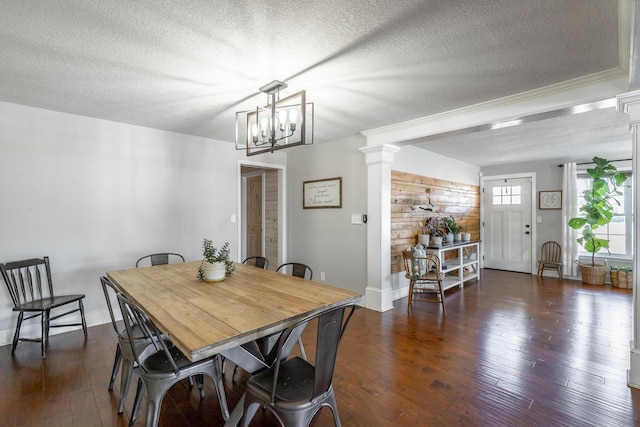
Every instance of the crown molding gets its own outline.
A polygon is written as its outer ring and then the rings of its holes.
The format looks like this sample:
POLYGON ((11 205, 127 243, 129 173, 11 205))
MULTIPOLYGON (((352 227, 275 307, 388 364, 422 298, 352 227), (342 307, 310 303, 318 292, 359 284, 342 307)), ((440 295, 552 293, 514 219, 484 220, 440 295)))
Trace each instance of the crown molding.
POLYGON ((442 133, 519 118, 524 116, 562 109, 606 99, 614 98, 618 94, 628 90, 628 75, 622 68, 618 67, 501 98, 429 116, 361 132, 367 139, 367 145, 377 145, 393 143, 409 143, 413 140, 442 133))

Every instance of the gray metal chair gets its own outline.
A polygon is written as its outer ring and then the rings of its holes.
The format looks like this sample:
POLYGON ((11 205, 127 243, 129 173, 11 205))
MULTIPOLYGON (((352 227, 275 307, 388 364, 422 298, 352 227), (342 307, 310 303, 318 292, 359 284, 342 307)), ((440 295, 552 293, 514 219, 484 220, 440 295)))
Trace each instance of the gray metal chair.
POLYGON ((100 279, 107 304, 113 328, 117 334, 118 340, 113 368, 109 385, 108 390, 112 392, 120 365, 122 365, 119 406, 118 407, 118 414, 122 414, 124 409, 124 405, 128 392, 136 358, 143 360, 145 356, 150 350, 155 351, 155 347, 151 346, 151 341, 147 340, 137 324, 133 326, 132 330, 136 338, 132 346, 129 341, 129 337, 126 331, 126 328, 122 329, 118 326, 113 310, 111 296, 116 297, 120 293, 110 280, 103 275, 100 279))
POLYGON ((313 274, 312 269, 308 266, 304 264, 295 262, 290 262, 282 264, 278 267, 276 271, 279 272, 290 274, 290 275, 302 278, 306 278, 309 280, 312 280, 313 274), (309 277, 307 278, 307 272, 309 277))
POLYGON ((278 354, 272 367, 251 377, 248 381, 244 401, 244 414, 241 420, 241 425, 247 427, 260 406, 264 406, 276 416, 282 425, 307 427, 318 411, 325 405, 331 408, 336 426, 341 426, 332 385, 332 381, 338 347, 346 327, 355 309, 355 304, 345 307, 339 307, 310 317, 282 333, 277 345, 278 354), (317 318, 318 327, 315 366, 298 356, 284 361, 282 355, 286 350, 286 344, 289 336, 297 327, 317 318))
POLYGON ((133 326, 138 325, 145 338, 151 342, 155 349, 154 353, 142 360, 137 356, 133 348, 131 349, 140 369, 140 375, 130 422, 130 426, 135 423, 141 402, 143 388, 146 392, 147 409, 146 422, 146 427, 154 427, 158 425, 161 406, 165 394, 173 385, 180 381, 191 377, 207 376, 212 379, 217 393, 222 415, 225 421, 229 418, 229 413, 220 368, 220 359, 218 355, 196 362, 192 362, 176 347, 166 342, 160 331, 141 308, 120 293, 118 297, 130 345, 137 337, 133 326))
POLYGON ((177 262, 186 262, 183 256, 179 254, 175 253, 156 253, 141 257, 136 263, 136 268, 140 267, 140 263, 144 263, 148 260, 151 266, 159 265, 168 264, 172 261, 177 262))
POLYGON ((266 257, 258 256, 247 257, 244 261, 242 261, 243 264, 250 265, 265 269, 268 269, 269 263, 268 259, 266 257))
POLYGON ((84 294, 64 295, 54 295, 49 259, 46 257, 0 264, 0 271, 9 292, 14 306, 13 311, 19 312, 11 350, 14 352, 19 341, 41 342, 41 357, 46 359, 46 348, 49 337, 50 328, 57 327, 82 326, 86 341, 87 335, 87 329, 83 304, 84 294), (20 337, 20 329, 23 321, 33 318, 40 316, 41 324, 41 335, 39 339, 20 337), (77 312, 80 312, 81 323, 50 324, 52 321, 77 312), (52 316, 51 311, 73 303, 77 303, 79 307, 52 316))

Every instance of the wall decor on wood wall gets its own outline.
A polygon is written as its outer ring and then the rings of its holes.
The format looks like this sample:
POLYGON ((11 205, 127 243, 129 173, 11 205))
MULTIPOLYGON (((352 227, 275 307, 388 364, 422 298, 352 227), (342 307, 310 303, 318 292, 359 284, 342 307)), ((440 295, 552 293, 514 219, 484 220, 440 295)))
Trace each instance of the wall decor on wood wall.
POLYGON ((342 208, 342 178, 340 177, 307 181, 303 181, 303 208, 306 209, 329 208, 342 208))

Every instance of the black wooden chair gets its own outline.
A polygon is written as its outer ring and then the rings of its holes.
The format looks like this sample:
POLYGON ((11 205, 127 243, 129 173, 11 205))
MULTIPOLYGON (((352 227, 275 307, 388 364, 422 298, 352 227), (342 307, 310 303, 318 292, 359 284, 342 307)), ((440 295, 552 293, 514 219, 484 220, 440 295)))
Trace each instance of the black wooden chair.
POLYGON ((339 307, 311 316, 283 332, 277 344, 278 354, 272 367, 251 377, 248 381, 244 401, 244 414, 240 425, 247 427, 259 407, 263 406, 274 413, 282 425, 306 427, 324 405, 331 408, 336 426, 341 426, 332 384, 338 347, 347 325, 355 309, 355 304, 345 307, 339 307), (282 353, 287 351, 285 347, 289 336, 301 324, 305 324, 317 318, 317 343, 314 364, 297 356, 284 361, 282 353))
POLYGON ((86 341, 87 335, 87 329, 83 304, 84 294, 62 295, 54 294, 49 258, 44 257, 0 264, 0 271, 9 292, 14 306, 13 311, 19 312, 11 350, 14 352, 19 341, 41 342, 41 357, 46 359, 46 349, 50 328, 59 327, 82 326, 86 341), (20 329, 24 320, 38 317, 40 315, 41 325, 41 335, 39 339, 20 337, 20 329), (61 317, 80 312, 81 323, 52 324, 51 322, 61 317), (76 303, 78 307, 68 311, 52 315, 53 310, 76 303))
POLYGON ((179 254, 175 253, 156 253, 141 257, 136 263, 136 268, 137 268, 149 261, 151 266, 159 265, 168 264, 172 261, 175 262, 184 262, 185 260, 183 256, 179 254))

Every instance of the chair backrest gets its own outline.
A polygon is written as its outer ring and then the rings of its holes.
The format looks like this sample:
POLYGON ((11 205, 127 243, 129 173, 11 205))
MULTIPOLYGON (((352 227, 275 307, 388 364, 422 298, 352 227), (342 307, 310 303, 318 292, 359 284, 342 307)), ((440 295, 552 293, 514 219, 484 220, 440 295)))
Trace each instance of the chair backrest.
POLYGON ((292 275, 298 277, 303 278, 307 278, 307 272, 309 275, 308 280, 312 280, 313 274, 312 269, 308 266, 304 264, 295 262, 286 263, 282 264, 278 267, 276 271, 292 275))
POLYGON ((134 347, 136 340, 143 338, 155 347, 156 351, 163 351, 166 357, 166 361, 169 362, 173 371, 178 374, 180 371, 169 349, 161 331, 156 326, 145 312, 133 302, 120 293, 117 296, 122 313, 124 322, 128 337, 128 341, 132 347, 133 354, 140 369, 144 369, 144 366, 139 359, 138 353, 134 347), (135 334, 134 327, 137 324, 144 337, 135 334))
POLYGON ((101 284, 105 298, 110 316, 113 328, 118 336, 120 336, 120 331, 118 327, 116 318, 115 317, 112 304, 111 295, 112 294, 117 298, 119 291, 111 281, 105 276, 101 276, 100 279, 101 284))
POLYGON ((14 306, 37 300, 54 296, 50 267, 49 262, 49 257, 44 257, 0 264, 0 271, 13 302, 14 306))
POLYGON ((421 255, 417 256, 410 251, 403 251, 403 258, 406 276, 405 277, 409 278, 426 280, 428 279, 432 279, 434 275, 439 276, 441 272, 441 262, 439 257, 435 254, 428 253, 425 255, 421 255))
POLYGON ((562 252, 560 244, 554 241, 548 241, 543 244, 541 250, 541 261, 561 262, 562 258, 562 252))
POLYGON ((253 256, 245 259, 242 263, 245 264, 254 266, 265 269, 268 269, 269 263, 268 259, 266 257, 258 256, 253 256))
POLYGON ((172 260, 175 262, 186 262, 183 256, 179 254, 175 253, 156 253, 141 257, 136 263, 136 268, 140 266, 141 262, 145 262, 149 259, 151 266, 167 264, 172 260))
POLYGON ((311 400, 313 400, 327 391, 331 385, 337 356, 338 347, 347 326, 356 308, 354 304, 346 306, 338 307, 312 316, 285 330, 279 339, 277 348, 278 354, 275 364, 273 386, 271 392, 271 401, 274 402, 280 364, 286 357, 287 351, 291 351, 290 347, 291 343, 290 335, 309 322, 317 318, 317 333, 314 382, 313 394, 311 400), (344 315, 348 309, 348 315, 344 315))

